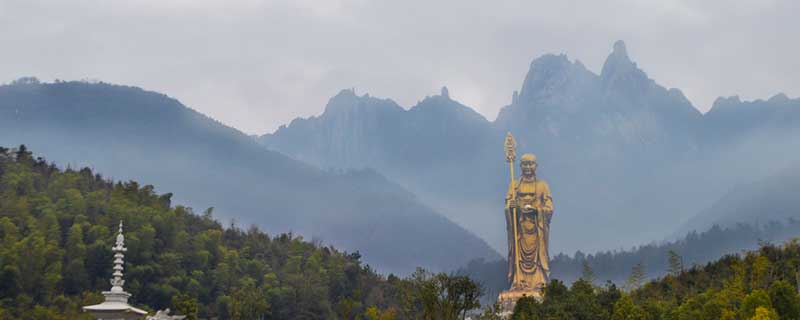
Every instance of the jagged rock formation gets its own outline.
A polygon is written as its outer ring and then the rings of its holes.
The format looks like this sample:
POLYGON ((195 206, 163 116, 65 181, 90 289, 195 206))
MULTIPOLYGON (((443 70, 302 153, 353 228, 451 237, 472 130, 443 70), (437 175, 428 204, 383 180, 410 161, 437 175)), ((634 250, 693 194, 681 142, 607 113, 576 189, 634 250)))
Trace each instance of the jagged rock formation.
MULTIPOLYGON (((504 249, 499 207, 507 180, 507 169, 500 156, 503 138, 507 131, 513 132, 522 150, 538 153, 540 161, 540 172, 550 181, 554 196, 558 201, 552 232, 554 251, 590 250, 621 246, 663 237, 695 213, 707 207, 733 185, 743 181, 729 178, 737 175, 732 165, 717 166, 719 153, 729 156, 748 143, 735 136, 753 137, 747 126, 760 126, 764 117, 774 120, 765 127, 791 127, 799 122, 778 110, 756 116, 748 114, 750 107, 730 108, 715 107, 708 115, 702 115, 678 89, 663 87, 650 78, 630 57, 624 42, 617 41, 598 75, 578 61, 571 61, 564 55, 545 55, 533 60, 520 90, 512 93, 511 104, 503 108, 495 121, 490 122, 450 98, 450 93, 443 89, 442 95, 427 98, 407 111, 392 102, 390 108, 376 99, 342 93, 333 98, 322 116, 295 120, 288 126, 261 137, 259 141, 267 147, 322 167, 372 167, 415 192, 450 218, 486 239, 498 250, 504 249), (333 122, 332 105, 348 110, 346 120, 333 122), (348 95, 347 108, 341 105, 343 94, 348 95), (777 119, 787 119, 782 125, 777 119)), ((791 100, 783 95, 769 100, 777 105, 791 100)), ((769 158, 770 168, 786 167, 769 158)), ((786 144, 767 144, 779 149, 786 144)))
MULTIPOLYGON (((259 141, 272 149, 280 151, 297 159, 325 168, 374 168, 405 187, 412 187, 416 195, 438 210, 457 211, 457 215, 447 215, 450 219, 473 217, 470 221, 481 223, 486 221, 477 217, 486 215, 485 211, 469 210, 473 203, 460 200, 485 195, 489 189, 486 182, 495 183, 496 173, 483 167, 496 157, 489 150, 497 149, 493 142, 495 132, 489 121, 473 110, 451 99, 447 90, 443 88, 442 95, 427 97, 409 110, 405 110, 392 101, 357 95, 351 90, 343 90, 331 99, 320 116, 303 119, 296 119, 288 126, 279 128, 275 133, 260 137, 259 141)), ((461 224, 472 230, 481 230, 479 224, 463 223, 468 219, 460 219, 461 224)), ((505 165, 501 161, 497 167, 505 165)))

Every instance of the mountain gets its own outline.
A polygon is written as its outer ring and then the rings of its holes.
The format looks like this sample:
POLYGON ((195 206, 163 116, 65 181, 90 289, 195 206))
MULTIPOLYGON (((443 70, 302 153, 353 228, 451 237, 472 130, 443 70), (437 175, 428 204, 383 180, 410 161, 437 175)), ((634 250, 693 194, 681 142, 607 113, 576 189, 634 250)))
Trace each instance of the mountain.
POLYGON ((448 90, 444 87, 442 95, 427 97, 409 110, 404 109, 391 100, 374 98, 367 95, 358 97, 353 90, 344 90, 329 100, 322 115, 305 119, 296 119, 287 126, 282 126, 275 133, 262 136, 258 140, 271 148, 281 150, 295 158, 325 168, 377 168, 400 172, 423 169, 425 174, 437 174, 442 166, 473 158, 474 154, 469 153, 473 146, 488 143, 492 132, 489 121, 473 110, 451 99, 448 90))
POLYGON ((554 195, 556 209, 551 236, 554 251, 596 250, 649 241, 663 236, 705 204, 703 200, 711 195, 692 188, 680 188, 688 172, 676 172, 677 165, 694 158, 701 147, 699 137, 703 116, 678 89, 667 89, 655 82, 630 59, 625 44, 621 41, 614 44, 600 74, 595 74, 578 61, 571 61, 564 55, 548 54, 533 60, 520 90, 512 95, 512 103, 502 108, 496 120, 491 122, 451 98, 449 92, 425 99, 408 110, 385 100, 344 92, 331 99, 322 115, 295 121, 258 139, 264 146, 317 166, 339 168, 372 168, 404 186, 447 217, 487 240, 497 250, 504 251, 506 239, 501 207, 508 180, 508 167, 503 158, 502 143, 506 132, 513 132, 519 145, 519 153, 532 152, 539 156, 539 175, 548 180, 554 195))
POLYGON ((617 247, 659 238, 665 226, 676 225, 675 216, 683 214, 687 204, 667 200, 683 190, 668 187, 677 184, 672 175, 662 175, 675 161, 691 155, 697 148, 696 135, 703 117, 678 89, 666 89, 647 76, 629 57, 625 44, 618 40, 607 58, 600 74, 594 74, 578 61, 571 61, 564 55, 545 55, 533 61, 517 98, 501 110, 494 125, 501 131, 514 132, 522 151, 536 152, 540 160, 542 175, 550 181, 556 203, 556 216, 553 221, 553 243, 559 250, 597 250, 602 248, 617 247))
POLYGON ((657 84, 630 60, 624 43, 619 41, 614 44, 614 50, 607 58, 599 76, 586 69, 580 61, 570 62, 565 55, 546 55, 533 61, 516 100, 500 111, 496 122, 499 127, 552 144, 556 147, 583 147, 600 144, 592 149, 604 148, 606 155, 629 148, 644 148, 648 151, 653 151, 652 145, 673 144, 678 148, 684 148, 691 143, 692 134, 696 131, 702 116, 678 89, 667 89, 657 84))
POLYGON ((800 99, 791 99, 782 92, 766 100, 743 101, 737 96, 718 98, 704 118, 704 136, 710 144, 719 144, 740 142, 744 139, 757 135, 767 133, 764 131, 776 131, 783 130, 796 133, 800 129, 796 126, 800 119, 800 99))
MULTIPOLYGON (((487 194, 491 190, 484 185, 497 174, 484 165, 498 157, 489 150, 503 151, 491 143, 496 139, 496 134, 489 121, 473 110, 452 99, 447 88, 442 88, 442 94, 426 98, 407 111, 391 100, 374 98, 368 95, 358 96, 351 90, 343 90, 329 101, 321 115, 304 119, 296 119, 287 126, 282 126, 274 133, 259 137, 258 141, 269 148, 322 168, 349 169, 372 168, 413 191, 421 199, 443 213, 485 238, 481 225, 465 222, 464 216, 486 215, 485 211, 469 210, 469 204, 464 201, 487 194), (461 202, 465 208, 456 208, 461 202)), ((467 219, 482 224, 480 219, 467 219)), ((502 225, 498 222, 493 222, 497 227, 502 225)))
POLYGON ((791 218, 796 219, 800 216, 800 200, 797 196, 796 190, 800 190, 800 166, 796 166, 770 177, 750 183, 739 185, 733 188, 708 208, 685 222, 679 231, 688 231, 701 229, 713 225, 720 225, 727 226, 742 223, 758 225, 776 220, 783 220, 791 218))
POLYGON ((686 219, 676 233, 683 233, 693 230, 701 230, 715 224, 722 225, 732 225, 738 223, 754 223, 800 217, 800 204, 793 193, 800 184, 800 107, 800 99, 791 99, 783 94, 778 94, 767 100, 742 101, 737 97, 719 98, 704 118, 702 137, 703 148, 692 163, 681 166, 687 170, 691 167, 701 167, 706 189, 716 189, 720 194, 706 205, 698 209, 695 215, 686 219))
POLYGON ((359 251, 367 257, 365 261, 383 272, 408 273, 421 266, 436 270, 450 270, 476 257, 498 258, 498 254, 482 240, 435 212, 403 188, 371 170, 352 170, 340 173, 327 172, 261 147, 252 138, 203 115, 162 94, 129 87, 101 83, 61 82, 45 84, 27 80, 0 87, 0 145, 10 146, 23 144, 46 155, 57 163, 74 167, 89 166, 117 180, 133 179, 152 183, 173 193, 176 201, 197 208, 215 207, 215 215, 244 224, 255 224, 272 233, 292 232, 329 243, 345 250, 359 251))

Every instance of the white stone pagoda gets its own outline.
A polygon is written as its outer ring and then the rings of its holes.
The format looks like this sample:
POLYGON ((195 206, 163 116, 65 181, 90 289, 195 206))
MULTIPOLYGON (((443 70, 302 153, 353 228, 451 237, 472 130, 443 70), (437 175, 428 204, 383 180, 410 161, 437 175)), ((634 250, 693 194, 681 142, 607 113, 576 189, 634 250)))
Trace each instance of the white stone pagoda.
POLYGON ((101 293, 105 297, 105 301, 99 304, 83 307, 84 312, 90 312, 97 320, 133 320, 140 319, 147 314, 147 312, 129 305, 128 300, 131 294, 124 291, 123 286, 125 282, 122 278, 123 274, 124 254, 127 250, 124 246, 124 239, 122 227, 124 227, 120 221, 119 230, 115 245, 112 249, 115 253, 114 258, 113 277, 110 282, 112 286, 110 290, 101 293))

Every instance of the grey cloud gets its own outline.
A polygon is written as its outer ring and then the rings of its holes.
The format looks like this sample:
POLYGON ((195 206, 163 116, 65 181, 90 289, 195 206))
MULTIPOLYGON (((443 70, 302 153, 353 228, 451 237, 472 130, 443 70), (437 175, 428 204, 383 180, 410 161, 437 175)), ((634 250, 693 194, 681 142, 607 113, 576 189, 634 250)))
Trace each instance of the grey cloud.
POLYGON ((205 1, 1 0, 0 13, 0 81, 8 82, 20 76, 34 75, 46 80, 91 78, 161 91, 177 98, 189 106, 248 133, 265 133, 296 117, 319 114, 328 98, 343 88, 355 87, 358 92, 391 98, 408 107, 426 95, 436 94, 442 85, 448 85, 452 96, 494 120, 499 108, 510 102, 511 91, 518 89, 532 59, 544 53, 565 53, 598 72, 615 39, 625 39, 632 57, 653 78, 667 87, 680 87, 699 109, 706 111, 717 96, 737 94, 747 99, 766 98, 777 92, 800 96, 800 62, 800 44, 795 40, 800 23, 792 14, 800 11, 797 1, 646 1, 642 0, 582 1, 506 1, 496 2, 453 0, 435 1, 306 1, 205 1))

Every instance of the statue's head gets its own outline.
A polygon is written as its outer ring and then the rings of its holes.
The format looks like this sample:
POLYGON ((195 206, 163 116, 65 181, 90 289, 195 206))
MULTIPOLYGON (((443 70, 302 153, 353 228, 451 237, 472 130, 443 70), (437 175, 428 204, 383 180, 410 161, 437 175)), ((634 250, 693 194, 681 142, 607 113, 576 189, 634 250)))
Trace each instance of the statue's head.
POLYGON ((537 168, 536 156, 532 154, 528 153, 522 156, 520 160, 520 165, 523 176, 529 178, 534 176, 537 168))

